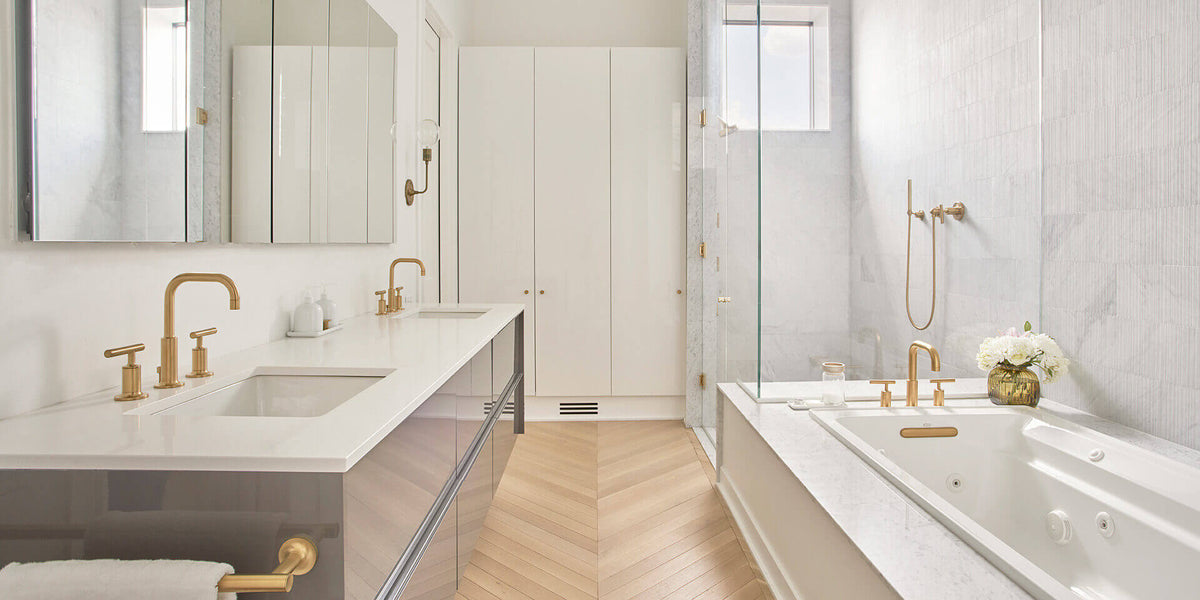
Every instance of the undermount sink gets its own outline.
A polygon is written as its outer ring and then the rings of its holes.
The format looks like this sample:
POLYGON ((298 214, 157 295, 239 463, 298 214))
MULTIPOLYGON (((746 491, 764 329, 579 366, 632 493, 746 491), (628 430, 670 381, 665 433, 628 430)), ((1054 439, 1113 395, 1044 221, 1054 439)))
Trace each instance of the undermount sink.
POLYGON ((316 371, 276 370, 261 368, 251 372, 248 376, 207 392, 203 392, 181 402, 172 402, 170 407, 147 406, 145 414, 164 416, 168 415, 258 417, 317 417, 325 414, 362 392, 385 377, 391 370, 372 369, 342 370, 329 369, 316 371))
POLYGON ((417 318, 434 319, 473 319, 478 318, 486 314, 487 310, 465 310, 443 309, 423 309, 416 314, 417 318))

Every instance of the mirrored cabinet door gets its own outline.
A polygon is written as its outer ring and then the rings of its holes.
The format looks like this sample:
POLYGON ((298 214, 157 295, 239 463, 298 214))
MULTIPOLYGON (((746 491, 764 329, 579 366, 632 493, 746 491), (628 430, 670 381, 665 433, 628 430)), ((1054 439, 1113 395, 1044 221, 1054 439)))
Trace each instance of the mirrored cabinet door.
POLYGON ((23 149, 21 184, 23 194, 22 229, 35 241, 188 241, 202 238, 202 186, 188 184, 190 162, 198 169, 192 176, 199 177, 200 160, 190 161, 188 154, 202 155, 202 135, 188 136, 200 87, 189 81, 189 73, 202 72, 205 2, 199 0, 18 0, 21 106, 23 149))
POLYGON ((369 29, 367 115, 367 207, 368 229, 367 234, 369 242, 391 242, 394 234, 394 199, 396 195, 395 168, 395 79, 398 36, 372 8, 369 12, 369 29))
POLYGON ((397 35, 364 0, 273 0, 273 43, 236 45, 231 48, 232 141, 231 174, 232 241, 256 243, 391 243, 394 238, 394 99, 397 35))

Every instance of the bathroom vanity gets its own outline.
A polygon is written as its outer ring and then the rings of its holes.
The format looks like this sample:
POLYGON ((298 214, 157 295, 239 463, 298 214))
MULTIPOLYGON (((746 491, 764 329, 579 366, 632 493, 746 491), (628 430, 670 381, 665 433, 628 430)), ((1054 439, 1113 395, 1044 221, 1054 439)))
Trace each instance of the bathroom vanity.
POLYGON ((296 578, 289 597, 300 599, 452 598, 523 423, 523 314, 520 305, 440 305, 411 307, 399 315, 361 317, 347 321, 341 331, 321 338, 282 340, 212 361, 213 378, 189 379, 179 389, 150 389, 147 400, 116 403, 111 390, 0 421, 0 564, 74 558, 191 559, 231 563, 239 574, 271 573, 282 540, 303 535, 315 540, 319 557, 312 571, 296 578))

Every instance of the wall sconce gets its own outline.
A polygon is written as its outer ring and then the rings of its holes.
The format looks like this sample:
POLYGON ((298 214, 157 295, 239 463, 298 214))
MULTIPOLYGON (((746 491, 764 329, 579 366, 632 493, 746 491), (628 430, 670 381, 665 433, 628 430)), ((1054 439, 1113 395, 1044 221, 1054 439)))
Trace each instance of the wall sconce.
POLYGON ((420 190, 416 190, 413 179, 407 179, 405 189, 406 205, 412 206, 415 200, 415 196, 427 192, 429 187, 429 166, 432 159, 432 147, 438 142, 440 131, 438 124, 434 120, 426 119, 419 124, 418 131, 418 143, 422 150, 422 159, 425 165, 425 186, 420 190))

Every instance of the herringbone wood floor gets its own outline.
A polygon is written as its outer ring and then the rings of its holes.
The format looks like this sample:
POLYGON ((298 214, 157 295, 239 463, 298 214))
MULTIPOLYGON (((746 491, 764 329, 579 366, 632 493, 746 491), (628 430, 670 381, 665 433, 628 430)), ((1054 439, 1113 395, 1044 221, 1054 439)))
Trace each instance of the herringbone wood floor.
POLYGON ((692 433, 678 422, 614 422, 610 423, 531 423, 519 439, 459 588, 457 600, 534 599, 771 599, 715 489, 712 467, 692 433))

